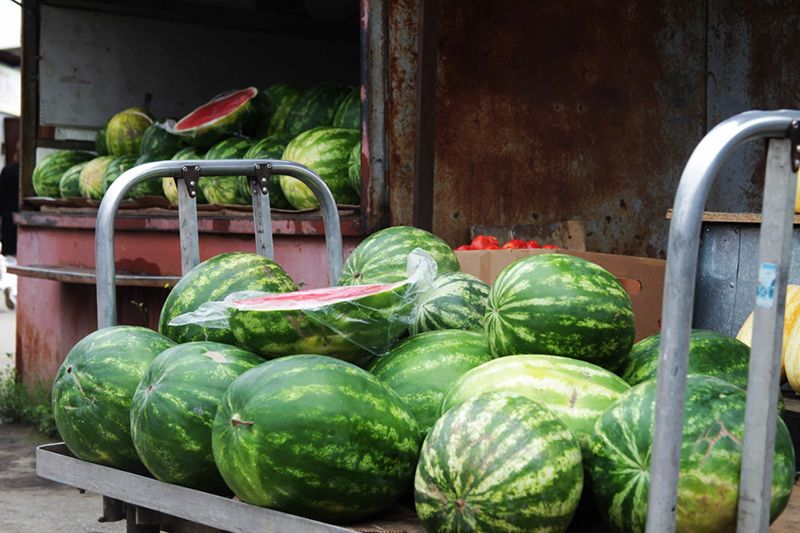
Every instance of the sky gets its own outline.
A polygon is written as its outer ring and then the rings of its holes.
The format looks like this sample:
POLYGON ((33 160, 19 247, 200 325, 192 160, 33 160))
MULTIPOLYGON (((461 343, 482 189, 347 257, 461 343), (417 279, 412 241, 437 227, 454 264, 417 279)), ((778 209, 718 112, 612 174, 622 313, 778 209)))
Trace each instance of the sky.
POLYGON ((10 0, 0 0, 0 50, 11 48, 16 48, 20 46, 20 26, 21 20, 20 7, 10 0))

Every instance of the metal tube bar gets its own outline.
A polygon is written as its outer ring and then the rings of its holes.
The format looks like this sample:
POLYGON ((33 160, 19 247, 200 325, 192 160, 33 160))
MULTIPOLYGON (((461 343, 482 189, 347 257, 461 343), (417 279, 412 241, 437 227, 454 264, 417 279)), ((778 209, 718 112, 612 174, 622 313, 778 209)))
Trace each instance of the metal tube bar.
POLYGON ((252 196, 253 214, 256 245, 256 253, 269 259, 274 260, 274 245, 273 241, 270 209, 269 190, 269 181, 271 178, 271 164, 255 164, 255 176, 249 178, 250 188, 252 196))
POLYGON ((711 130, 696 147, 685 167, 676 194, 669 234, 662 314, 662 327, 656 397, 656 405, 646 531, 652 533, 674 531, 676 523, 677 493, 686 384, 689 336, 691 328, 700 234, 704 206, 713 182, 720 167, 736 146, 748 140, 759 137, 785 137, 790 121, 800 119, 800 111, 751 111, 739 114, 724 121, 711 130))
POLYGON ((759 275, 754 310, 754 320, 748 380, 738 509, 738 531, 767 532, 769 525, 772 476, 776 426, 777 392, 780 385, 780 369, 783 338, 784 307, 791 252, 795 193, 797 179, 791 169, 791 142, 787 139, 771 139, 768 150, 759 245, 759 275))
POLYGON ((183 276, 199 264, 199 237, 197 219, 196 190, 199 178, 199 166, 182 166, 182 179, 174 178, 178 193, 178 204, 181 262, 181 272, 183 276))

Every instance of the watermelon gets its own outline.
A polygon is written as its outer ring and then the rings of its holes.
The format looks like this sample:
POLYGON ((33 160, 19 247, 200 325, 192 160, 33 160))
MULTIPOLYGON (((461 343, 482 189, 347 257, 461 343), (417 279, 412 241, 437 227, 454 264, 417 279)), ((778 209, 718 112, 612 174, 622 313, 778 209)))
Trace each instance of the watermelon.
MULTIPOLYGON (((147 196, 163 196, 162 180, 156 179, 149 179, 138 184, 128 193, 128 197, 133 198, 137 198, 147 196)), ((133 166, 137 166, 153 162, 171 160, 174 154, 169 148, 168 150, 160 152, 156 151, 143 153, 137 158, 133 166)))
POLYGON ((182 138, 175 134, 170 132, 163 124, 154 123, 145 130, 141 142, 141 154, 156 153, 169 153, 170 157, 183 148, 183 143, 182 138))
MULTIPOLYGON (((283 134, 278 134, 274 135, 270 135, 258 141, 250 147, 243 157, 246 159, 281 159, 282 155, 290 138, 283 134)), ((271 207, 281 209, 291 209, 291 206, 281 190, 279 176, 272 176, 269 183, 268 187, 270 203, 271 207)), ((246 179, 243 184, 246 190, 245 193, 250 199, 251 191, 246 179)))
MULTIPOLYGON (((245 176, 228 176, 224 177, 204 176, 199 180, 199 187, 210 204, 228 204, 247 205, 251 204, 251 196, 249 192, 248 181, 245 176), (247 195, 243 191, 248 191, 247 195)), ((248 139, 241 137, 230 137, 213 146, 205 155, 205 159, 211 160, 228 159, 242 159, 250 147, 252 142, 248 139)))
POLYGON ((213 423, 212 444, 215 461, 227 485, 245 502, 322 521, 335 523, 350 522, 368 517, 388 506, 411 485, 420 444, 419 429, 414 419, 394 392, 369 373, 343 361, 316 355, 295 355, 265 363, 239 376, 225 392, 213 423))
POLYGON ((408 256, 414 249, 419 248, 429 253, 437 264, 439 274, 459 271, 460 265, 450 246, 438 237, 424 230, 406 226, 397 226, 378 231, 360 243, 349 256, 344 266, 339 285, 348 285, 395 282, 407 278, 407 270, 408 256))
POLYGON ((158 354, 174 345, 174 342, 146 328, 126 326, 115 326, 94 332, 80 341, 70 350, 57 373, 52 390, 52 407, 57 428, 63 440, 74 455, 83 460, 132 471, 143 470, 131 440, 130 429, 130 404, 137 386, 147 367, 158 354))
MULTIPOLYGON (((136 156, 127 155, 114 158, 108 165, 103 176, 103 187, 102 185, 103 194, 105 194, 111 185, 120 175, 134 166, 137 159, 136 156)), ((132 192, 131 190, 128 195, 132 192)))
POLYGON ((361 143, 360 141, 354 145, 348 160, 348 177, 350 185, 360 198, 361 192, 361 185, 362 181, 361 176, 361 143))
POLYGON ((454 330, 443 330, 423 333, 404 340, 392 348, 388 354, 379 358, 370 371, 399 395, 415 417, 424 436, 429 432, 438 418, 443 397, 452 384, 467 371, 491 360, 491 356, 486 339, 483 335, 473 332, 454 330))
MULTIPOLYGON (((169 200, 172 205, 178 205, 178 191, 174 180, 171 176, 167 178, 162 178, 162 190, 165 197, 169 200)), ((204 159, 205 154, 194 147, 187 147, 176 153, 172 158, 174 160, 197 160, 204 159)), ((200 188, 195 189, 197 193, 196 202, 202 204, 208 203, 200 188)))
POLYGON ((60 196, 60 184, 61 178, 66 171, 75 165, 88 161, 94 158, 92 154, 85 152, 69 150, 50 153, 38 163, 33 171, 32 180, 34 191, 37 196, 50 197, 56 197, 60 196))
POLYGON ((106 132, 106 144, 110 156, 134 155, 139 156, 141 149, 141 141, 146 130, 153 124, 153 119, 141 108, 129 108, 113 116, 108 122, 106 132))
POLYGON ((59 183, 59 190, 61 198, 65 199, 82 197, 80 186, 80 174, 83 169, 88 163, 88 160, 71 167, 64 172, 59 183))
POLYGON ((79 182, 80 191, 82 196, 86 198, 98 200, 102 199, 104 192, 104 175, 108 167, 115 158, 114 156, 100 156, 88 162, 81 171, 79 182))
POLYGON ((542 401, 572 431, 583 448, 587 448, 593 426, 598 417, 611 405, 630 389, 629 385, 619 377, 600 367, 583 361, 556 356, 538 355, 519 355, 499 358, 471 370, 459 378, 448 391, 441 404, 442 413, 468 400, 483 394, 495 392, 505 392, 523 395, 533 400, 542 401))
MULTIPOLYGON (((677 531, 734 531, 736 526, 741 455, 746 395, 742 389, 714 377, 690 374, 688 378, 680 462, 680 478, 678 488, 677 531)), ((634 387, 601 416, 595 424, 586 465, 592 480, 591 486, 596 507, 615 531, 644 531, 646 516, 655 404, 656 380, 651 380, 634 387)), ((771 519, 775 519, 786 506, 794 483, 795 457, 790 435, 784 422, 778 418, 772 484, 771 519)))
POLYGON ((149 472, 162 481, 216 493, 227 493, 227 488, 215 465, 211 447, 211 428, 220 400, 228 386, 241 374, 264 361, 249 352, 224 344, 211 342, 192 342, 175 346, 164 351, 149 365, 132 398, 130 413, 131 435, 136 451, 149 472))
POLYGON ((328 82, 323 82, 303 92, 294 103, 285 120, 285 132, 294 137, 305 131, 322 126, 331 126, 338 107, 350 91, 350 87, 328 82))
POLYGON ((412 310, 415 296, 413 285, 407 281, 397 283, 316 289, 245 299, 234 303, 230 310, 229 323, 238 345, 266 357, 275 357, 300 353, 315 353, 339 358, 360 365, 366 364, 373 354, 383 353, 407 328, 406 319, 412 310))
POLYGON ((583 472, 580 449, 572 434, 556 415, 540 403, 519 395, 494 393, 474 398, 449 411, 438 420, 423 445, 414 483, 416 511, 428 532, 496 532, 503 531, 526 532, 560 532, 566 530, 578 505, 583 485, 583 472))
MULTIPOLYGON (((354 144, 358 142, 360 135, 358 130, 324 127, 320 127, 302 133, 290 141, 282 155, 282 159, 299 163, 309 168, 318 174, 330 189, 337 204, 357 204, 360 198, 351 187, 348 175, 348 161, 354 144)), ((316 197, 309 188, 298 179, 287 176, 280 176, 281 188, 289 203, 297 210, 318 208, 319 204, 316 197)))
POLYGON ((95 150, 98 156, 109 155, 108 147, 106 142, 107 126, 105 125, 97 131, 95 138, 95 150))
POLYGON ((266 89, 260 90, 256 100, 256 104, 258 116, 257 120, 256 135, 262 137, 283 133, 286 119, 293 105, 301 94, 299 90, 286 84, 281 83, 270 86, 266 89))
POLYGON ((485 325, 491 348, 495 356, 531 353, 563 356, 586 360, 612 370, 621 363, 632 347, 635 332, 634 319, 630 297, 616 278, 602 267, 580 258, 562 254, 545 254, 523 258, 506 267, 499 275, 490 291, 485 325))
POLYGON ((159 332, 181 343, 193 341, 211 341, 234 344, 235 340, 229 328, 208 328, 193 324, 178 326, 170 326, 169 321, 182 314, 195 311, 204 303, 211 301, 220 301, 232 293, 247 290, 269 292, 284 292, 296 290, 294 282, 277 263, 255 254, 242 252, 231 252, 218 255, 201 263, 181 278, 169 294, 162 308, 159 323, 159 332))
POLYGON ((436 277, 432 286, 421 294, 416 307, 414 319, 409 328, 412 335, 425 331, 448 329, 459 329, 483 332, 483 324, 488 299, 489 287, 479 279, 469 274, 458 272, 450 272, 436 277))
POLYGON ((361 108, 360 87, 355 87, 343 98, 336 111, 333 119, 332 126, 338 128, 344 128, 361 129, 361 108))
POLYGON ((258 95, 258 90, 252 86, 242 90, 230 91, 217 96, 205 104, 195 109, 176 123, 172 131, 189 144, 204 148, 208 148, 224 138, 233 135, 240 135, 247 132, 248 123, 252 121, 255 110, 252 100, 258 95))

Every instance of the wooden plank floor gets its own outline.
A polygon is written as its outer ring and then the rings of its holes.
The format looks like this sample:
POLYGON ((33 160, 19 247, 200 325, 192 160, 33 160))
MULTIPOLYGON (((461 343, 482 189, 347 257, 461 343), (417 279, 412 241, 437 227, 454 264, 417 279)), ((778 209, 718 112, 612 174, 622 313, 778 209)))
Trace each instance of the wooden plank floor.
POLYGON ((797 481, 786 509, 770 528, 770 533, 795 533, 800 531, 800 481, 797 481))

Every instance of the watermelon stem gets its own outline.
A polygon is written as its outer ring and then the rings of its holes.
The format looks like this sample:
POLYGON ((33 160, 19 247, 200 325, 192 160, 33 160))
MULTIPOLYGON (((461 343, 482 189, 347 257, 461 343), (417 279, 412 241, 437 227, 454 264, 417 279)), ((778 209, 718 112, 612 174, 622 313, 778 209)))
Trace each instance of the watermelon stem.
POLYGON ((240 419, 238 414, 235 415, 231 417, 231 425, 234 427, 241 425, 250 426, 254 425, 254 421, 245 421, 240 419))

